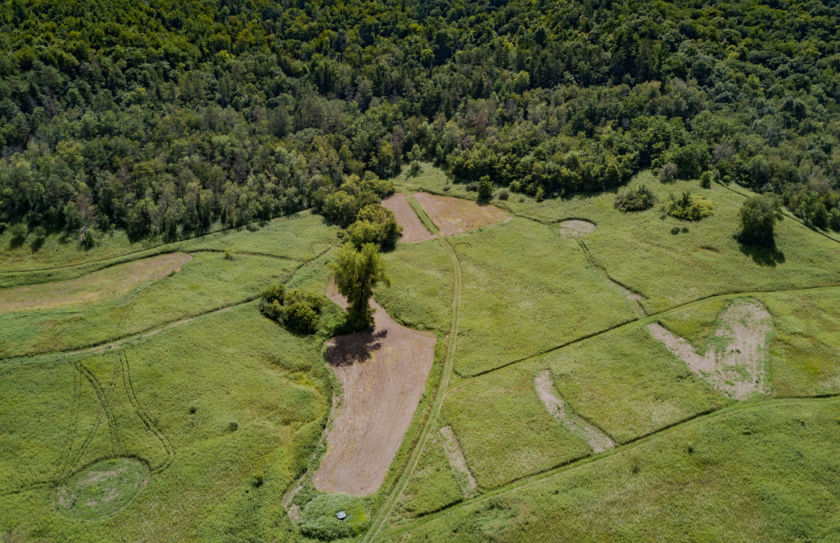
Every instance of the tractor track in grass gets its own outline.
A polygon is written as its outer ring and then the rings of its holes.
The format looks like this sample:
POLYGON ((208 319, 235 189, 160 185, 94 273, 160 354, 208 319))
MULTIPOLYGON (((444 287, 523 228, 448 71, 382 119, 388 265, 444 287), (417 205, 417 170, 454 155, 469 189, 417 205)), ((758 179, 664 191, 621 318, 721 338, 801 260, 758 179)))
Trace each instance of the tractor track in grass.
POLYGON ((654 439, 671 433, 685 427, 703 423, 716 418, 736 413, 780 405, 800 405, 818 401, 835 401, 840 399, 840 393, 806 396, 793 396, 782 398, 766 398, 754 401, 736 402, 720 408, 703 411, 658 429, 639 436, 602 453, 572 460, 516 479, 502 486, 485 492, 473 498, 467 498, 454 502, 439 509, 400 523, 388 534, 393 539, 411 530, 425 525, 443 515, 460 507, 484 502, 494 497, 506 494, 561 473, 587 465, 615 455, 626 453, 654 439))
POLYGON ((462 299, 462 280, 460 262, 452 246, 425 213, 413 197, 408 196, 409 203, 421 220, 437 238, 450 257, 453 267, 454 280, 453 285, 452 316, 443 368, 440 380, 434 394, 430 409, 415 445, 398 476, 394 485, 377 512, 367 532, 361 540, 366 543, 373 541, 382 529, 393 512, 399 498, 404 491, 412 474, 415 470, 439 414, 454 367, 454 359, 462 299))
MULTIPOLYGON (((0 374, 7 369, 54 359, 58 355, 73 356, 103 352, 118 348, 130 342, 147 338, 155 335, 165 330, 189 323, 203 317, 237 308, 254 302, 260 298, 259 294, 183 318, 175 319, 154 325, 141 331, 94 343, 65 350, 40 352, 0 359, 0 374)), ((335 248, 330 247, 311 258, 303 261, 290 271, 284 283, 289 283, 295 276, 299 270, 330 252, 335 248)))

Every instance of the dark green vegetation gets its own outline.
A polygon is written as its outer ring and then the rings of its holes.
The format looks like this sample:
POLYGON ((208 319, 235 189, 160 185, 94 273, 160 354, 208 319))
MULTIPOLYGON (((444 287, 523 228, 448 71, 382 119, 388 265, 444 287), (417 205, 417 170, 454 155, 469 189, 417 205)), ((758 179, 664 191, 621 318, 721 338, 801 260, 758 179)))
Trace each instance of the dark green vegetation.
POLYGON ((279 283, 263 291, 259 306, 260 312, 267 317, 280 323, 291 332, 304 335, 315 333, 319 327, 321 315, 327 303, 327 299, 320 295, 304 292, 300 290, 292 290, 286 293, 284 285, 279 283))
POLYGON ((351 330, 357 330, 369 327, 373 324, 373 311, 370 305, 369 301, 377 284, 382 283, 389 286, 390 281, 385 272, 385 267, 375 245, 371 243, 363 245, 361 249, 356 249, 354 245, 347 243, 339 251, 330 267, 335 277, 335 282, 339 292, 347 299, 348 305, 347 324, 351 330))
POLYGON ((772 246, 774 242, 774 235, 775 223, 783 218, 779 202, 765 195, 761 195, 746 199, 740 211, 741 230, 738 235, 743 242, 748 243, 772 246))
POLYGON ((781 195, 788 207, 814 228, 840 227, 838 207, 840 60, 837 5, 818 3, 738 1, 711 5, 676 2, 577 3, 475 2, 303 2, 284 5, 265 0, 234 4, 211 0, 79 3, 7 0, 0 5, 0 223, 14 224, 13 244, 29 238, 36 249, 47 231, 66 230, 68 240, 85 247, 101 242, 101 231, 122 227, 133 237, 185 237, 217 225, 240 225, 303 209, 342 183, 345 176, 370 170, 384 177, 399 172, 402 162, 426 157, 444 166, 460 180, 488 180, 538 197, 588 192, 621 185, 645 167, 661 168, 668 178, 697 178, 710 171, 715 179, 781 195))
POLYGON ((616 195, 614 203, 614 207, 622 212, 641 211, 651 208, 656 203, 656 198, 652 191, 642 184, 633 189, 628 189, 620 191, 616 195))

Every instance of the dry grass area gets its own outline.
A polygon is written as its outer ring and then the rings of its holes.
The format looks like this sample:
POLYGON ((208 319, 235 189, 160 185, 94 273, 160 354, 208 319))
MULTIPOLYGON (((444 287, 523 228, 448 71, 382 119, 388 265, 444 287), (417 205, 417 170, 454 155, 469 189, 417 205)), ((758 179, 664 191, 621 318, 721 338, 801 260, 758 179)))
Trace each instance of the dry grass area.
POLYGON ((398 223, 402 228, 401 241, 407 243, 415 243, 428 240, 434 237, 426 228, 422 223, 410 205, 406 196, 402 193, 397 192, 382 201, 382 205, 393 212, 398 223))
POLYGON ((562 400, 557 394, 549 370, 544 370, 534 380, 535 389, 543 404, 551 415, 560 422, 585 439, 595 453, 600 453, 615 447, 615 441, 600 429, 568 410, 562 400))
MULTIPOLYGON (((371 330, 337 337, 328 344, 326 356, 341 383, 343 392, 340 411, 327 435, 327 451, 318 470, 313 477, 313 485, 322 492, 348 494, 362 496, 376 492, 381 485, 413 416, 424 389, 427 377, 433 363, 436 338, 433 334, 409 329, 395 322, 380 305, 375 304, 375 327, 371 330)), ((327 295, 342 307, 346 302, 331 284, 327 295)))
POLYGON ((690 343, 683 338, 675 335, 656 322, 648 325, 648 330, 653 337, 661 342, 673 353, 686 363, 690 369, 705 379, 713 386, 728 396, 737 399, 744 399, 757 392, 761 393, 765 392, 764 379, 765 369, 764 365, 767 348, 767 337, 772 328, 771 316, 760 302, 755 301, 739 300, 731 304, 721 313, 715 333, 708 341, 708 347, 705 355, 698 355, 690 343))
POLYGON ((162 278, 170 273, 180 270, 183 265, 192 259, 191 255, 183 253, 169 253, 114 266, 73 279, 64 281, 23 286, 0 290, 0 313, 8 313, 27 310, 42 309, 99 302, 125 295, 139 284, 162 278))
POLYGON ((477 229, 490 224, 508 219, 510 216, 508 212, 492 205, 479 205, 473 201, 457 198, 440 196, 418 191, 414 196, 417 201, 424 209, 443 235, 451 235, 477 229))
POLYGON ((464 490, 466 496, 470 497, 474 495, 477 487, 477 483, 468 466, 463 452, 451 427, 446 425, 439 430, 445 439, 443 443, 443 447, 450 465, 452 469, 462 474, 466 481, 466 487, 464 490))
POLYGON ((589 221, 577 219, 571 219, 560 222, 559 226, 561 230, 561 234, 567 237, 580 237, 593 232, 596 230, 596 225, 589 221))

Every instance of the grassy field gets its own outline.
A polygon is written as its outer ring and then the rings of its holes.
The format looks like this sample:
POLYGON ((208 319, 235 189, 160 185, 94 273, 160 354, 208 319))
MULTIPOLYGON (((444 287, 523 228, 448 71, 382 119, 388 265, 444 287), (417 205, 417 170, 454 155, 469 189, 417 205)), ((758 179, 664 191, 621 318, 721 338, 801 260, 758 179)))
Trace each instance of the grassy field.
MULTIPOLYGON (((766 363, 768 378, 772 393, 778 396, 794 396, 832 394, 840 392, 840 316, 837 310, 840 305, 840 288, 810 291, 784 292, 753 296, 767 307, 773 318, 773 328, 769 342, 769 357, 766 363)), ((668 314, 661 319, 662 323, 675 333, 685 338, 700 351, 706 350, 718 314, 729 301, 725 297, 697 304, 668 314)))
POLYGON ((276 534, 291 530, 278 499, 292 478, 305 466, 321 432, 309 430, 325 417, 329 397, 319 338, 300 339, 260 316, 253 303, 233 310, 204 317, 126 347, 124 363, 118 352, 70 359, 57 358, 35 365, 2 367, 0 406, 4 422, 0 450, 0 527, 21 523, 25 533, 64 541, 121 540, 229 541, 235 534, 230 520, 237 517, 249 534, 276 534), (148 469, 148 481, 120 514, 81 524, 73 518, 100 518, 100 510, 72 510, 71 516, 52 506, 62 485, 74 486, 74 475, 99 458, 141 458, 148 469), (207 531, 209 526, 225 525, 225 531, 207 531))
MULTIPOLYGON (((777 224, 776 250, 756 251, 740 245, 733 237, 739 228, 737 214, 744 199, 742 195, 715 184, 711 189, 701 189, 696 181, 682 181, 663 185, 647 171, 637 176, 629 185, 646 184, 659 199, 652 209, 635 213, 621 213, 613 208, 614 193, 539 202, 514 193, 505 201, 493 200, 496 204, 510 209, 513 213, 551 223, 573 218, 586 219, 596 224, 598 229, 586 236, 585 241, 595 259, 606 268, 611 277, 644 295, 643 305, 651 312, 667 309, 675 305, 714 294, 834 284, 840 282, 840 244, 788 218, 777 224), (681 221, 669 216, 662 218, 658 207, 672 194, 678 196, 687 189, 701 194, 714 202, 714 215, 697 222, 681 221), (670 233, 675 227, 681 231, 676 234, 670 233)), ((442 172, 426 163, 420 176, 409 178, 401 175, 400 182, 411 190, 425 190, 441 194, 474 198, 474 193, 468 193, 462 183, 449 184, 442 172)), ((739 192, 749 194, 747 190, 739 188, 739 192)))
POLYGON ((59 235, 48 236, 44 245, 34 252, 28 244, 13 248, 7 234, 0 235, 0 259, 4 264, 0 274, 0 288, 72 279, 105 268, 133 260, 167 252, 205 250, 266 254, 298 261, 308 260, 337 243, 336 228, 326 226, 321 217, 305 211, 287 217, 275 219, 261 226, 254 223, 253 230, 245 227, 217 232, 182 241, 166 243, 159 239, 130 243, 123 232, 117 231, 108 234, 95 246, 88 250, 82 250, 72 241, 62 241, 59 235))
MULTIPOLYGON (((192 260, 184 264, 180 271, 164 278, 137 286, 125 296, 96 303, 0 314, 0 356, 7 357, 49 351, 63 350, 107 341, 214 309, 234 304, 255 296, 269 283, 287 280, 296 262, 264 257, 240 255, 229 261, 221 253, 195 253, 192 260)), ((96 276, 105 273, 118 275, 122 265, 91 274, 88 288, 95 289, 101 285, 96 276)), ((87 276, 72 280, 79 283, 87 276)))
POLYGON ((840 504, 840 474, 835 468, 840 435, 836 430, 839 400, 785 401, 748 404, 743 408, 702 419, 628 447, 600 459, 561 470, 420 521, 385 533, 382 540, 395 541, 590 541, 756 541, 835 540, 840 533, 840 524, 835 513, 840 504))

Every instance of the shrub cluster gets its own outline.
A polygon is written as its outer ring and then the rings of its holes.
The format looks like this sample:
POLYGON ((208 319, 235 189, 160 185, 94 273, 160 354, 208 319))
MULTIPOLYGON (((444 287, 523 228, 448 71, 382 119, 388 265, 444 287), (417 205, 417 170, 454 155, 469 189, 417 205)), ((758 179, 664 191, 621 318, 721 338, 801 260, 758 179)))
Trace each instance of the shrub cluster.
POLYGON ((359 211, 354 222, 338 234, 343 238, 351 242, 359 249, 365 244, 372 243, 384 249, 393 249, 400 236, 403 229, 397 223, 393 212, 377 203, 366 205, 359 211))
POLYGON ((696 221, 713 214, 713 202, 706 198, 693 194, 690 191, 686 191, 678 198, 671 194, 668 202, 664 207, 664 212, 678 219, 696 221))
POLYGON ((268 288, 263 292, 259 307, 261 313, 267 317, 280 323, 288 330, 294 333, 303 335, 315 333, 318 329, 320 318, 325 302, 324 297, 296 290, 285 292, 285 288, 281 283, 268 288))
POLYGON ((639 185, 638 188, 621 191, 615 196, 614 207, 620 211, 624 212, 641 211, 651 208, 656 203, 656 198, 652 191, 644 185, 639 185))
POLYGON ((366 530, 371 522, 360 498, 341 494, 332 495, 320 495, 311 500, 303 508, 299 528, 305 536, 326 540, 331 540, 350 537, 358 535, 366 530), (343 510, 348 516, 343 520, 336 519, 336 513, 343 510))

